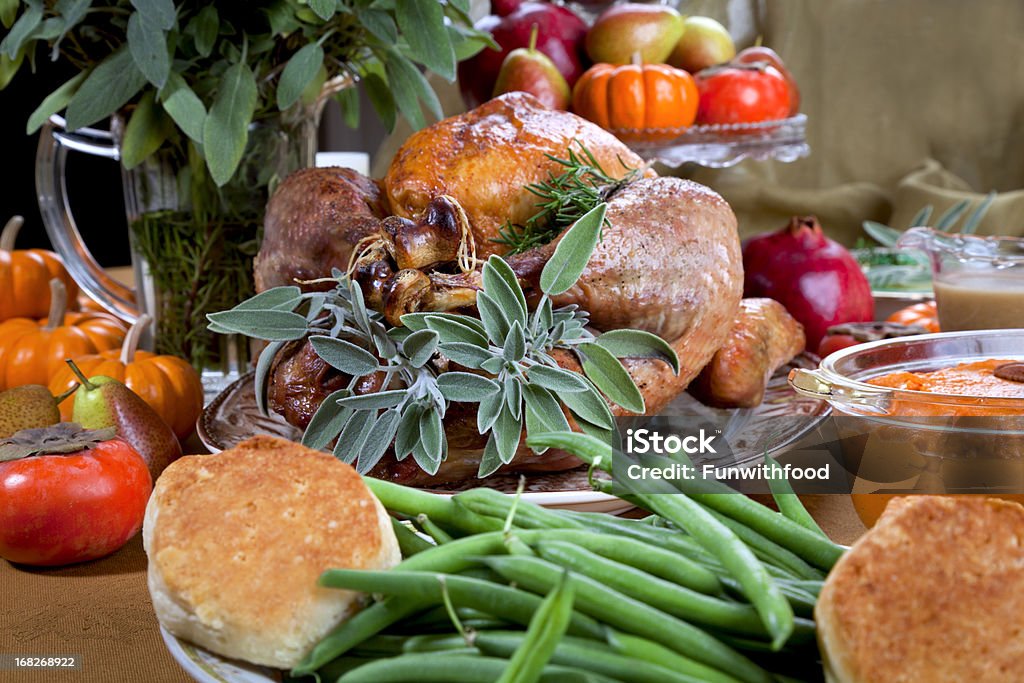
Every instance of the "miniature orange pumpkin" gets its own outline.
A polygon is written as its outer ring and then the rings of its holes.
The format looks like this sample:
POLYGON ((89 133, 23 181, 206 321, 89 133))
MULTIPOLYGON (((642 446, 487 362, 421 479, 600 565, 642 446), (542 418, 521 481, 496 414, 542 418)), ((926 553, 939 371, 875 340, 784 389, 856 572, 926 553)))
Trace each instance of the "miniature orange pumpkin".
POLYGON ((692 125, 696 116, 698 104, 698 93, 695 81, 688 72, 662 64, 640 64, 616 65, 601 63, 592 67, 580 77, 574 87, 572 104, 574 112, 623 137, 643 139, 660 139, 677 137, 680 129, 692 125))
POLYGON ((27 384, 48 384, 51 378, 65 363, 65 358, 72 358, 117 347, 123 341, 126 331, 123 323, 112 315, 100 313, 67 313, 67 289, 58 278, 50 279, 50 297, 51 305, 49 317, 41 320, 24 317, 13 318, 0 323, 0 390, 27 384))
POLYGON ((50 308, 51 299, 48 282, 55 277, 64 284, 70 301, 75 301, 78 294, 78 286, 68 273, 59 257, 51 251, 40 249, 15 250, 14 246, 17 235, 24 221, 21 216, 15 216, 8 221, 0 235, 0 293, 0 321, 18 317, 37 318, 46 316, 50 308))
MULTIPOLYGON (((81 372, 90 377, 98 375, 108 376, 124 383, 159 414, 181 441, 190 435, 202 410, 204 397, 200 376, 187 361, 172 355, 158 355, 137 348, 142 334, 151 321, 150 315, 142 315, 128 333, 121 347, 79 357, 73 359, 81 372)), ((51 378, 49 387, 62 387, 57 396, 75 385, 76 377, 66 365, 51 378)), ((73 402, 65 401, 60 406, 62 420, 71 420, 73 402)))
POLYGON ((917 325, 923 327, 933 333, 940 331, 938 317, 936 302, 934 300, 911 305, 897 311, 888 318, 886 322, 890 322, 908 325, 917 325))

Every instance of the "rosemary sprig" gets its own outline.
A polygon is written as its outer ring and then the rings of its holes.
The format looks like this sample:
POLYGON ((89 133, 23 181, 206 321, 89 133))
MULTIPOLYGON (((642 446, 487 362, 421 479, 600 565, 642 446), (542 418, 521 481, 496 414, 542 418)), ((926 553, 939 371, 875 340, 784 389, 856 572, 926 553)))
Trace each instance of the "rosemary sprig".
POLYGON ((567 169, 559 174, 550 173, 547 181, 527 185, 526 189, 541 200, 534 205, 540 209, 521 226, 507 221, 499 230, 499 236, 492 241, 510 247, 509 254, 521 253, 552 241, 566 228, 607 199, 620 188, 636 179, 640 169, 632 169, 621 179, 613 178, 607 173, 589 150, 578 141, 574 141, 579 146, 580 154, 570 146, 567 160, 549 154, 545 156, 567 169))

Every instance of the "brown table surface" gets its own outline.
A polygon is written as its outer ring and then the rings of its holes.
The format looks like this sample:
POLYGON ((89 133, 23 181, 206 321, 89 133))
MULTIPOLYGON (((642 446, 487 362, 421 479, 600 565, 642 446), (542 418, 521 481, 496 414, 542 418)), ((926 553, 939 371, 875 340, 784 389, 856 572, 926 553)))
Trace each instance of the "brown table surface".
MULTIPOLYGON (((16 566, 0 560, 0 654, 59 655, 80 655, 83 663, 80 670, 0 671, 0 681, 46 682, 59 681, 118 683, 125 681, 144 681, 154 683, 184 683, 190 679, 164 648, 150 603, 146 580, 146 558, 139 535, 125 547, 108 558, 80 565, 54 569, 38 569, 16 566)), ((850 543, 864 530, 846 496, 806 496, 807 506, 829 535, 840 543, 850 543)))

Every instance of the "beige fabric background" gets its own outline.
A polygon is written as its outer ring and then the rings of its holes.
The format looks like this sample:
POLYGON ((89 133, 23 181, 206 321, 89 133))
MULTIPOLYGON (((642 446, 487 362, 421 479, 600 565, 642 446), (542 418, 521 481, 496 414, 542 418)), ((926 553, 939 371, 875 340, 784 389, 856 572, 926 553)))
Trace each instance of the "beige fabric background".
MULTIPOLYGON (((791 164, 749 161, 727 170, 686 168, 669 172, 690 176, 720 191, 738 213, 743 235, 781 227, 793 214, 816 213, 831 235, 852 244, 860 234, 863 219, 885 221, 902 228, 924 203, 934 204, 937 214, 966 196, 977 202, 991 189, 1001 192, 979 230, 984 233, 1024 234, 1024 192, 1013 192, 1024 185, 1024 1, 1015 0, 684 0, 678 4, 683 13, 712 15, 727 25, 740 47, 752 44, 757 37, 780 53, 801 85, 812 156, 791 164)), ((374 156, 374 173, 381 174, 409 129, 400 127, 374 156)), ((457 90, 436 80, 447 115, 463 110, 457 90)))

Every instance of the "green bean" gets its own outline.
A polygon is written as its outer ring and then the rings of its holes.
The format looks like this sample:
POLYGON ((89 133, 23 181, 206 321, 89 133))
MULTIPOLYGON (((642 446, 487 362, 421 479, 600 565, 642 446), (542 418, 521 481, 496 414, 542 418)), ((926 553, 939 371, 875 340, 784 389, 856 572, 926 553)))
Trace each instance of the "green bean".
POLYGON ((735 533, 763 562, 774 565, 786 571, 794 578, 812 580, 819 580, 824 578, 822 572, 808 564, 794 553, 766 538, 747 526, 710 508, 704 508, 716 519, 735 533))
MULTIPOLYGON (((827 536, 806 509, 787 479, 783 476, 777 478, 773 476, 768 479, 769 486, 774 500, 781 514, 811 531, 827 539, 827 536)), ((784 470, 775 459, 765 454, 765 463, 771 473, 784 474, 784 470)))
POLYGON ((429 516, 425 514, 418 514, 415 519, 417 526, 434 540, 437 545, 442 545, 450 542, 454 539, 449 534, 432 522, 429 516))
MULTIPOLYGON (((642 503, 644 508, 667 519, 685 531, 721 562, 728 573, 737 579, 771 635, 774 647, 779 647, 789 638, 794 626, 793 610, 775 582, 751 551, 733 532, 686 495, 675 495, 634 493, 633 497, 642 503)), ((612 474, 612 447, 599 439, 587 435, 568 432, 540 434, 527 439, 530 446, 562 448, 576 455, 586 462, 612 474)), ((775 514, 744 496, 731 494, 713 494, 721 498, 741 498, 771 514, 775 514)), ((806 529, 795 525, 802 531, 808 533, 806 529)), ((816 543, 823 540, 815 536, 816 543)))
MULTIPOLYGON (((812 618, 816 602, 815 598, 801 589, 790 585, 781 580, 778 584, 780 590, 790 604, 795 616, 807 618, 812 618)), ((745 593, 739 583, 730 577, 722 577, 722 582, 729 594, 741 600, 746 601, 745 593)))
MULTIPOLYGON (((628 657, 609 651, 606 645, 567 636, 560 641, 551 658, 551 663, 591 671, 630 683, 707 683, 707 679, 695 677, 638 659, 628 657)), ((486 655, 508 657, 525 642, 522 632, 478 632, 473 643, 486 655)), ((724 676, 722 680, 735 680, 724 676)))
POLYGON ((379 634, 368 639, 359 644, 357 648, 352 650, 353 656, 388 656, 402 653, 407 638, 395 635, 381 635, 379 634))
POLYGON ((466 509, 451 498, 365 476, 363 480, 387 510, 411 517, 421 514, 427 514, 435 523, 475 534, 501 530, 504 526, 501 521, 481 516, 466 509))
POLYGON ((643 497, 645 504, 655 512, 682 527, 707 549, 716 556, 728 573, 738 581, 748 599, 754 606, 772 638, 773 646, 780 647, 790 636, 794 627, 794 617, 793 610, 775 582, 751 551, 732 531, 694 501, 684 495, 651 495, 643 497))
POLYGON ((476 488, 458 494, 454 497, 455 501, 474 513, 494 518, 505 520, 511 512, 514 504, 513 526, 520 528, 584 528, 582 525, 559 513, 522 499, 521 497, 517 500, 513 497, 495 490, 486 488, 476 488))
MULTIPOLYGON (((767 674, 740 654, 700 629, 690 624, 612 589, 586 576, 572 573, 571 579, 576 589, 576 609, 613 627, 648 638, 720 671, 728 671, 742 680, 756 683, 769 680, 767 674)), ((507 579, 533 592, 546 593, 559 579, 563 570, 556 565, 538 558, 519 556, 492 556, 481 560, 507 579)))
MULTIPOLYGON (((512 587, 463 576, 428 572, 394 570, 377 571, 333 569, 325 571, 320 580, 320 585, 364 592, 373 592, 401 598, 419 604, 437 604, 443 600, 443 590, 447 589, 453 603, 482 611, 526 626, 543 600, 537 595, 512 587)), ((569 632, 589 638, 603 639, 605 630, 598 622, 581 614, 573 614, 569 632)))
MULTIPOLYGON (((376 660, 348 672, 338 679, 338 683, 494 683, 501 675, 507 664, 506 660, 498 658, 461 655, 438 656, 434 653, 408 654, 393 658, 376 660)), ((544 669, 539 679, 543 683, 609 683, 612 679, 573 668, 551 665, 544 669)))
POLYGON ((497 683, 534 683, 538 680, 566 632, 572 617, 575 591, 574 584, 569 581, 569 574, 566 570, 557 584, 544 599, 532 618, 520 645, 512 652, 508 664, 497 683))
MULTIPOLYGON (((305 675, 311 673, 327 662, 339 656, 354 646, 400 620, 432 605, 409 600, 397 600, 389 598, 368 607, 340 625, 319 642, 293 671, 294 675, 305 675)), ((492 532, 455 540, 442 546, 434 546, 404 560, 397 566, 404 570, 422 570, 452 573, 465 570, 477 565, 470 557, 477 555, 503 552, 503 533, 492 532)), ((394 497, 394 489, 405 489, 397 485, 389 484, 381 489, 394 497)), ((368 482, 381 480, 364 479, 368 482)), ((423 494, 436 499, 432 494, 423 494)), ((416 492, 417 497, 424 492, 416 492)))
POLYGON ((537 540, 566 541, 604 557, 630 566, 699 592, 707 594, 721 594, 723 587, 716 574, 686 557, 654 545, 638 541, 632 538, 584 531, 556 530, 548 530, 535 533, 528 531, 515 531, 517 535, 529 544, 537 540))
POLYGON ((404 523, 392 517, 392 526, 396 536, 402 556, 409 557, 423 551, 433 547, 433 545, 412 530, 404 523))
POLYGON ((712 556, 692 538, 680 530, 656 527, 631 520, 600 513, 576 512, 565 513, 572 518, 584 522, 588 528, 613 536, 630 538, 670 551, 697 561, 714 560, 712 556))
MULTIPOLYGON (((764 636, 767 632, 756 611, 751 606, 710 597, 687 589, 624 564, 607 559, 586 550, 561 541, 542 540, 535 546, 542 558, 594 579, 621 593, 679 618, 723 630, 751 636, 764 636)), ((802 635, 814 638, 814 624, 801 620, 797 625, 802 635)))

